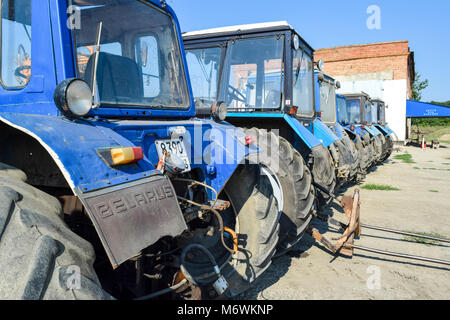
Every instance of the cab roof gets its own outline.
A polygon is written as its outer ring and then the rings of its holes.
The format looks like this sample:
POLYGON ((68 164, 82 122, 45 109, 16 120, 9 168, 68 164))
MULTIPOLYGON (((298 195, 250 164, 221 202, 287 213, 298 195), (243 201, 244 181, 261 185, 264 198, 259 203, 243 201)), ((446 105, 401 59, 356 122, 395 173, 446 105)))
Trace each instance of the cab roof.
MULTIPOLYGON (((287 31, 291 31, 298 34, 292 26, 286 21, 277 21, 271 22, 249 24, 223 27, 207 29, 183 33, 183 40, 191 40, 203 38, 211 38, 229 36, 234 36, 237 34, 244 35, 248 35, 256 33, 268 32, 287 31)), ((315 51, 302 37, 299 38, 303 41, 310 50, 315 51)))
POLYGON ((264 31, 294 30, 290 24, 286 21, 278 21, 276 22, 271 22, 250 24, 230 26, 224 27, 205 29, 196 31, 183 33, 183 37, 196 37, 206 35, 214 36, 228 34, 234 34, 239 32, 244 33, 250 33, 264 31))

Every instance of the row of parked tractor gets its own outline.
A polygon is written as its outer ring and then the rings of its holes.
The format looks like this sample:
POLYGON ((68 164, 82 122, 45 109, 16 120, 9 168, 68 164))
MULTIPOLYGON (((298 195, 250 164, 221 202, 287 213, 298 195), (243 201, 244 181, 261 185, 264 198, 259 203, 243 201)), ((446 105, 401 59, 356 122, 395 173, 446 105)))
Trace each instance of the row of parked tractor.
POLYGON ((2 62, 10 52, 18 59, 16 67, 2 67, 2 85, 0 89, 0 282, 0 299, 153 299, 158 298, 210 299, 236 296, 249 288, 269 267, 274 257, 290 250, 302 239, 315 216, 323 216, 338 187, 363 180, 370 168, 389 158, 393 148, 393 133, 385 122, 385 102, 363 93, 336 94, 339 83, 323 71, 323 61, 314 62, 314 51, 289 24, 282 22, 221 28, 182 34, 175 12, 163 1, 110 0, 32 0, 27 2, 12 0, 2 7, 2 30, 10 34, 0 40, 17 39, 2 48, 2 62))

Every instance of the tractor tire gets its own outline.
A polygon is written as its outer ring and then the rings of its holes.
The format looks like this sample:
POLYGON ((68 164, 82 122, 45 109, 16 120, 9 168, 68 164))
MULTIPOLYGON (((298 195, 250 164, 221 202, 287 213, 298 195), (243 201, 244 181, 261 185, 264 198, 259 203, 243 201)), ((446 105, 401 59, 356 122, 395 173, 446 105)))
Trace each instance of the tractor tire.
POLYGON ((359 160, 358 177, 359 175, 358 181, 362 181, 367 173, 370 167, 371 162, 370 157, 370 151, 368 146, 363 144, 363 140, 362 142, 360 135, 356 135, 354 140, 353 141, 354 144, 359 155, 359 160))
POLYGON ((382 160, 383 152, 383 148, 381 139, 379 135, 375 135, 373 141, 374 148, 375 152, 375 165, 379 164, 382 160))
POLYGON ((356 179, 359 172, 360 165, 360 161, 359 152, 356 147, 354 143, 350 138, 346 132, 343 132, 343 135, 342 142, 346 147, 349 151, 350 171, 349 177, 349 181, 352 181, 356 179))
POLYGON ((239 241, 239 252, 234 256, 230 265, 221 272, 230 284, 225 296, 233 297, 247 290, 256 279, 271 265, 272 259, 276 254, 280 233, 280 213, 271 185, 267 176, 261 173, 261 165, 241 165, 233 175, 227 184, 224 192, 232 204, 235 220, 232 222, 233 214, 229 213, 224 215, 224 224, 232 227, 236 231, 239 241))
POLYGON ((388 144, 386 138, 383 134, 382 134, 378 136, 382 144, 382 155, 380 161, 380 163, 384 162, 385 158, 388 153, 388 144))
POLYGON ((331 154, 335 164, 335 168, 336 172, 335 174, 337 179, 337 187, 340 187, 346 184, 348 180, 350 171, 350 165, 348 162, 348 151, 340 140, 336 140, 334 143, 329 146, 330 155, 331 154))
POLYGON ((368 170, 376 164, 376 154, 375 150, 374 141, 371 139, 369 134, 367 132, 363 137, 364 144, 367 149, 368 156, 370 163, 368 170))
POLYGON ((387 144, 387 153, 384 158, 383 161, 386 161, 391 156, 393 149, 393 140, 391 136, 390 135, 385 137, 387 144))
POLYGON ((257 145, 262 149, 258 156, 259 162, 272 170, 276 175, 280 182, 283 195, 283 212, 280 220, 281 224, 281 233, 280 250, 284 251, 293 247, 303 236, 311 221, 314 208, 315 195, 312 183, 312 176, 306 164, 298 151, 285 139, 265 130, 254 128, 244 130, 247 136, 255 136, 257 140, 257 145))
POLYGON ((92 245, 72 232, 64 222, 61 205, 57 199, 25 183, 27 177, 22 171, 0 163, 0 274, 0 299, 17 300, 77 300, 106 299, 112 298, 102 288, 93 267, 95 255, 92 245))
MULTIPOLYGON (((232 298, 246 291, 261 274, 271 265, 272 259, 276 253, 280 238, 280 211, 269 176, 273 177, 273 173, 267 174, 263 170, 271 171, 262 164, 240 164, 218 197, 222 200, 229 201, 231 205, 228 209, 220 212, 224 227, 232 229, 235 233, 238 241, 238 253, 231 254, 222 244, 220 231, 212 232, 208 229, 199 233, 193 232, 187 232, 177 238, 178 245, 181 249, 192 244, 199 244, 205 247, 213 256, 223 276, 229 285, 224 294, 224 298, 232 298)), ((199 284, 211 284, 217 280, 217 276, 212 270, 211 262, 202 252, 193 250, 186 257, 183 263, 183 273, 188 279, 192 279, 199 284)), ((229 233, 225 233, 223 238, 228 248, 233 248, 233 240, 229 233)))
MULTIPOLYGON (((332 157, 328 149, 327 149, 322 145, 312 148, 311 152, 314 159, 311 171, 313 177, 313 181, 318 184, 325 188, 329 193, 334 194, 336 183, 335 165, 334 165, 332 157)), ((317 205, 318 211, 322 211, 333 199, 333 198, 321 190, 316 187, 317 205)))

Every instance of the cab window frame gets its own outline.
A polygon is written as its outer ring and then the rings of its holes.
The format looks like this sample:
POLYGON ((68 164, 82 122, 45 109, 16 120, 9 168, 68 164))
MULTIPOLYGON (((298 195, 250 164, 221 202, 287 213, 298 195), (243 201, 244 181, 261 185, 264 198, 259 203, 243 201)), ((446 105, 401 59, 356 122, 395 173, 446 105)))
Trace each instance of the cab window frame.
MULTIPOLYGON (((28 80, 22 85, 10 85, 6 84, 3 78, 3 64, 4 60, 3 53, 4 46, 3 31, 3 4, 5 0, 0 0, 0 85, 5 89, 11 91, 19 91, 24 89, 28 86, 31 81, 32 77, 32 38, 33 40, 32 33, 32 11, 33 1, 30 0, 30 30, 29 34, 30 42, 30 76, 28 80)), ((26 29, 26 30, 28 34, 28 30, 26 29)))

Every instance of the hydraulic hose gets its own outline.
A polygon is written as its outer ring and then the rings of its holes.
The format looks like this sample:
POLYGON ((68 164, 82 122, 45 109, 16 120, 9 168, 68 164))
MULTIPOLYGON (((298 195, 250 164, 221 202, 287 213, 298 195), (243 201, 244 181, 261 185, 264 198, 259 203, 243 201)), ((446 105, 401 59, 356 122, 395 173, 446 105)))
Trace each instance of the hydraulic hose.
POLYGON ((223 220, 219 212, 212 207, 205 205, 200 204, 182 197, 178 196, 179 199, 186 202, 196 206, 203 210, 207 210, 212 212, 216 217, 219 222, 219 230, 221 234, 221 240, 222 244, 226 250, 230 252, 233 256, 235 254, 235 250, 232 249, 227 246, 224 239, 224 231, 223 220))
POLYGON ((184 248, 182 252, 180 260, 181 260, 181 270, 185 277, 191 282, 197 285, 200 284, 206 284, 210 283, 210 281, 206 282, 201 281, 203 280, 196 279, 192 276, 186 268, 186 261, 185 261, 187 253, 193 249, 197 249, 203 252, 209 259, 210 260, 212 265, 213 265, 214 271, 217 275, 218 276, 220 276, 220 270, 214 257, 209 250, 202 245, 198 244, 191 244, 184 248))

